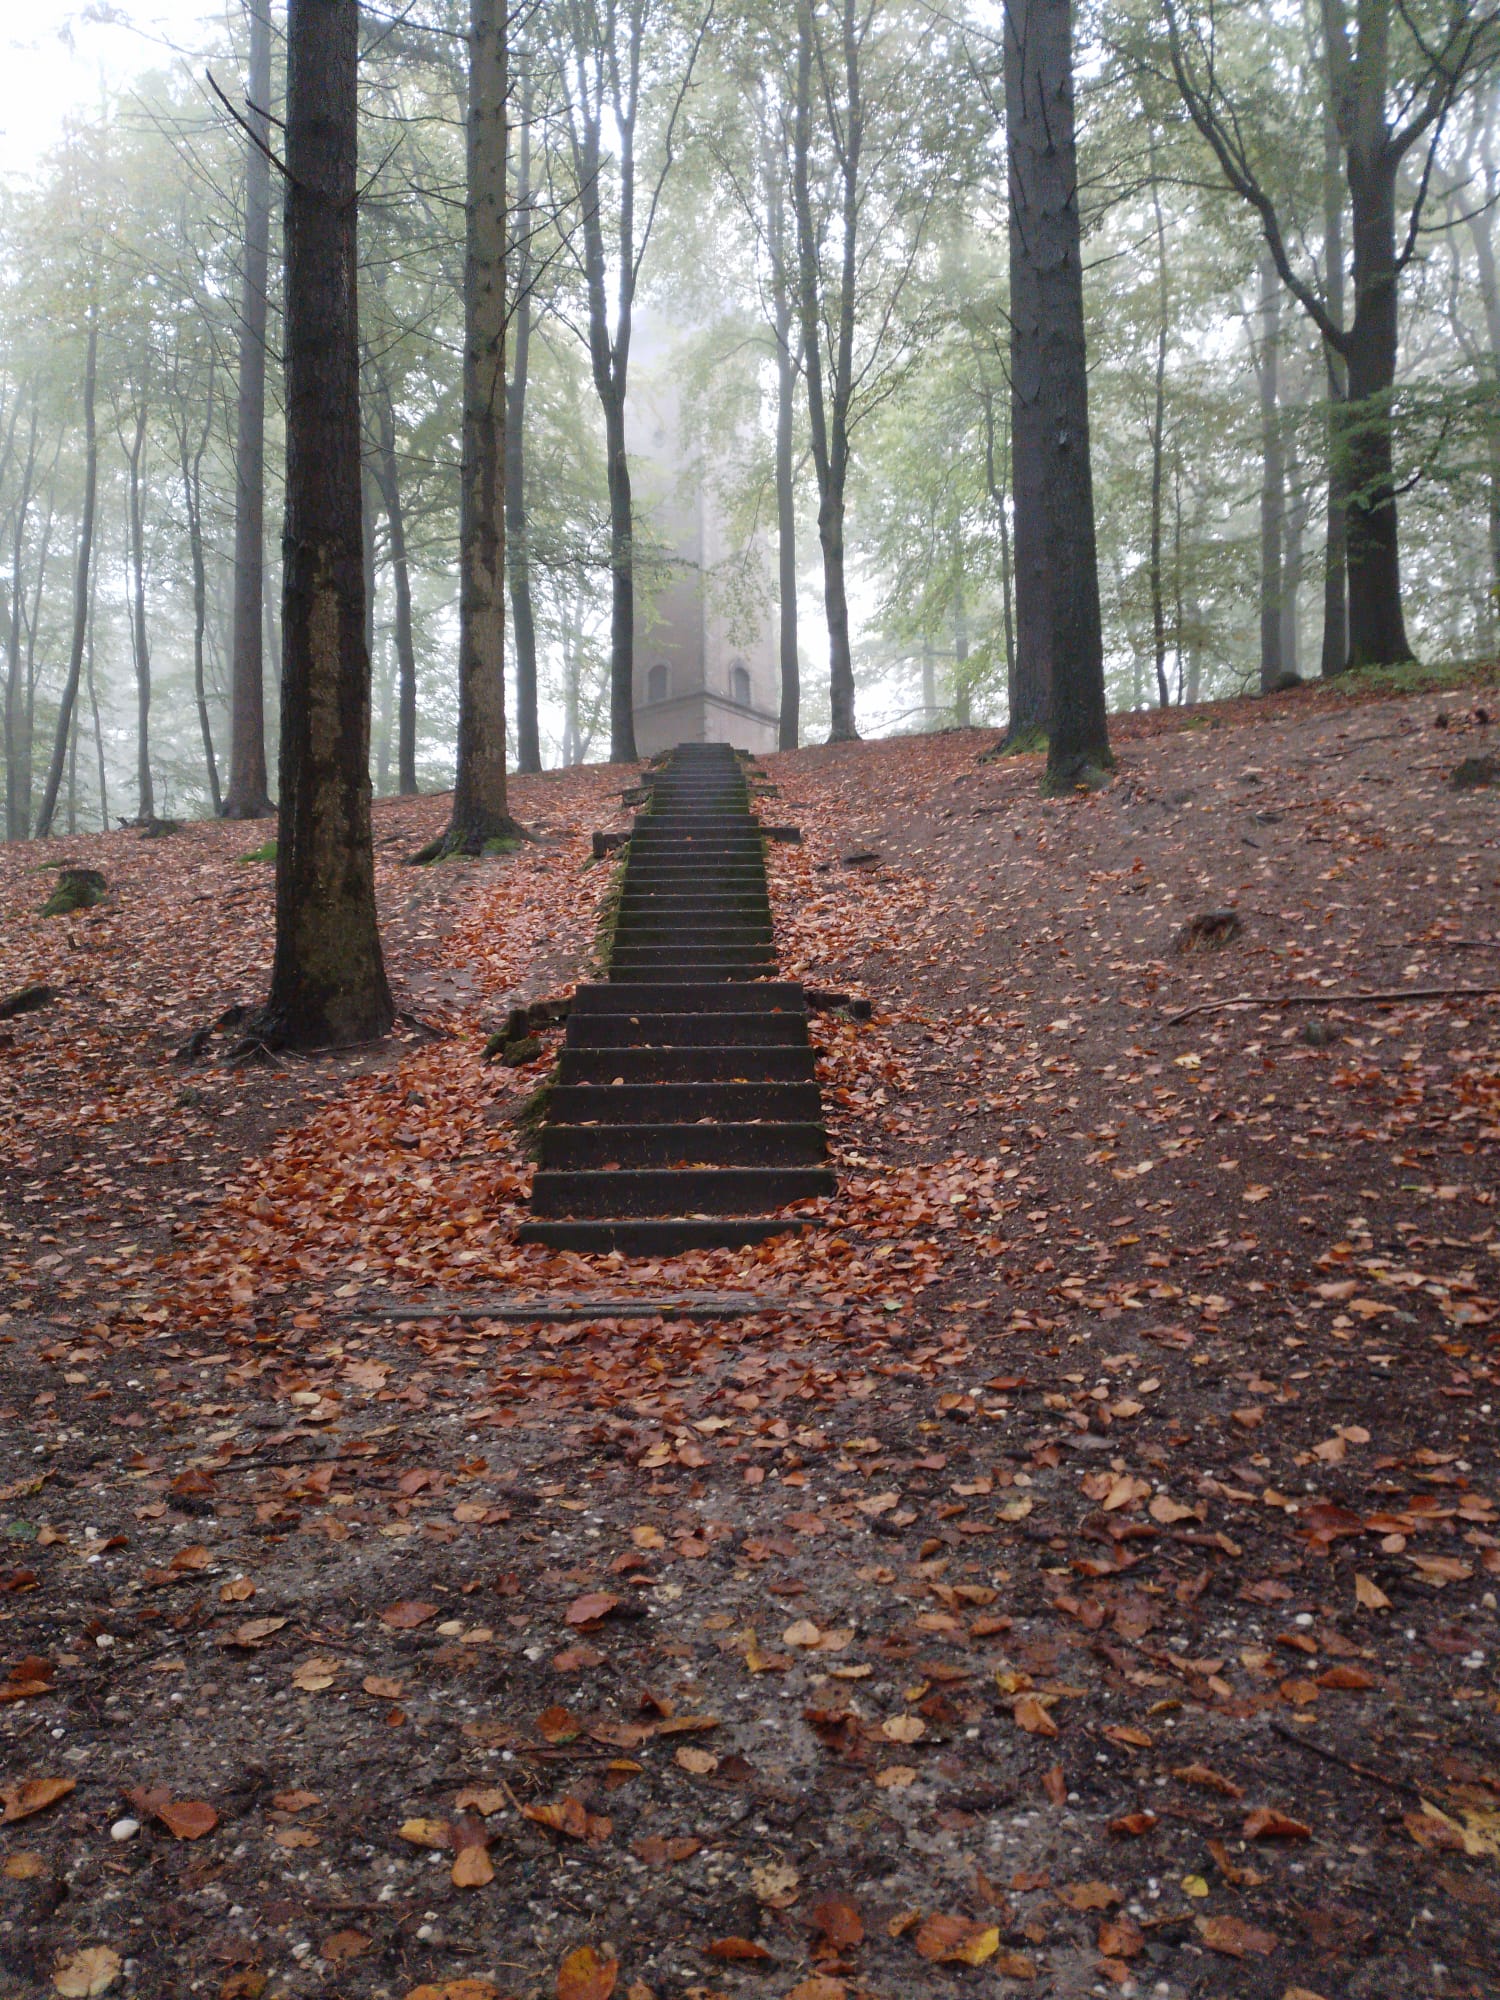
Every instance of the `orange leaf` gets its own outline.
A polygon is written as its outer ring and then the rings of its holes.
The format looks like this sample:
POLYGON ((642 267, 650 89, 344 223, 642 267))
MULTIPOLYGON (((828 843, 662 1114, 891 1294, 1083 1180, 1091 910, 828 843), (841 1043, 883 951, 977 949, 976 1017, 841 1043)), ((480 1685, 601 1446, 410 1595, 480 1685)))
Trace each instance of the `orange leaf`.
POLYGON ((0 1789, 0 1802, 4 1808, 0 1824, 7 1824, 32 1816, 69 1794, 76 1788, 76 1781, 69 1778, 31 1778, 0 1789))
POLYGON ((1258 1808, 1248 1815, 1241 1830, 1245 1839, 1282 1839, 1300 1840, 1311 1838, 1311 1829, 1307 1824, 1269 1808, 1258 1808))
POLYGON ((1203 1764, 1194 1763, 1173 1769, 1172 1776, 1180 1782, 1206 1789, 1236 1801, 1244 1796, 1242 1787, 1203 1764))
POLYGON ((565 1614, 565 1622, 576 1627, 587 1627, 602 1619, 619 1606, 621 1600, 616 1596, 602 1592, 590 1592, 582 1595, 574 1601, 565 1614))
POLYGON ((861 1943, 865 1934, 863 1922, 858 1910, 852 1902, 839 1898, 830 1898, 815 1904, 809 1914, 812 1925, 836 1949, 850 1948, 861 1943))
POLYGON ((1206 1944, 1214 1951, 1240 1959, 1250 1954, 1269 1955, 1279 1948, 1280 1940, 1273 1934, 1258 1928, 1234 1916, 1214 1916, 1195 1918, 1196 1928, 1206 1944))
POLYGON ((1121 1816, 1108 1823, 1107 1830, 1114 1837, 1139 1837, 1152 1831, 1158 1823, 1158 1815, 1151 1811, 1142 1809, 1121 1816))
POLYGON ((1013 1718, 1019 1727, 1028 1733, 1049 1737, 1057 1737, 1058 1729, 1047 1709, 1034 1694, 1022 1694, 1015 1699, 1012 1709, 1013 1718))
POLYGON ((437 1605, 418 1601, 403 1600, 383 1610, 378 1614, 381 1621, 393 1629, 407 1630, 417 1628, 432 1618, 438 1610, 437 1605))
POLYGON ((956 1915, 933 1913, 923 1921, 914 1938, 917 1951, 931 1962, 961 1963, 977 1966, 994 1955, 999 1943, 999 1930, 956 1915))
POLYGON ((1121 1892, 1110 1885, 1097 1880, 1061 1886, 1056 1892, 1059 1900, 1075 1911, 1083 1912, 1105 1910, 1122 1901, 1121 1892))
POLYGON ((488 1885, 494 1878, 494 1871, 486 1845, 481 1842, 465 1846, 459 1851, 451 1871, 451 1881, 456 1888, 473 1888, 488 1885))
POLYGON ((724 1961, 764 1963, 772 1961, 772 1954, 764 1945, 756 1941, 736 1936, 730 1936, 713 1941, 707 1948, 707 1954, 714 1959, 724 1961))
POLYGON ((582 1946, 574 1950, 563 1960, 558 1973, 557 2000, 609 2000, 614 1991, 619 1973, 619 1962, 612 1958, 601 1959, 591 1946, 582 1946))

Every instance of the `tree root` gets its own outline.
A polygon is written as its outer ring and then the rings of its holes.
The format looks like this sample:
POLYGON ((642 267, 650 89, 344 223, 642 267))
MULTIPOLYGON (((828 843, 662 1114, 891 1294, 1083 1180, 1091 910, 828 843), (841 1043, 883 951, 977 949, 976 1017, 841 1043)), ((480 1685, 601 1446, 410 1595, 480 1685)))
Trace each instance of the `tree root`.
POLYGON ((1416 1001, 1455 998, 1495 997, 1500 994, 1498 986, 1441 986, 1407 989, 1283 994, 1279 995, 1242 995, 1224 999, 1195 1003, 1166 1016, 1165 1025, 1175 1025, 1195 1015, 1243 1007, 1266 1007, 1345 1005, 1397 1005, 1416 1001))
POLYGON ((507 818, 504 822, 481 827, 459 828, 451 825, 445 832, 405 859, 405 866, 425 866, 449 858, 461 856, 476 858, 513 852, 526 843, 536 841, 537 837, 515 819, 507 818))

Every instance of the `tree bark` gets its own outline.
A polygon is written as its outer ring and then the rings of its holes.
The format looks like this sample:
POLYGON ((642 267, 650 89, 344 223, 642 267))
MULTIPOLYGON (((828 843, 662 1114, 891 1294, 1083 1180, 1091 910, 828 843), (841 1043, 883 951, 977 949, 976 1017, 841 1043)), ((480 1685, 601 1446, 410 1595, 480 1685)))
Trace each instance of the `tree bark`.
POLYGON ((969 728, 972 723, 972 695, 966 670, 970 651, 967 605, 962 569, 957 572, 953 600, 955 670, 954 683, 954 717, 957 728, 969 728))
MULTIPOLYGON (((1480 152, 1483 171, 1482 204, 1469 199, 1468 227, 1475 255, 1486 336, 1491 391, 1500 394, 1500 284, 1493 235, 1494 208, 1500 196, 1500 179, 1493 153, 1495 110, 1500 91, 1492 91, 1485 107, 1480 135, 1480 152)), ((1500 408, 1491 408, 1487 430, 1487 541, 1490 561, 1489 610, 1485 625, 1492 648, 1500 609, 1500 408)))
POLYGON ((253 135, 246 138, 245 207, 236 431, 233 637, 231 659, 231 736, 229 780, 223 815, 234 820, 269 817, 274 809, 269 796, 266 753, 262 611, 264 593, 265 394, 267 345, 270 211, 271 0, 245 0, 250 21, 249 86, 245 117, 253 135))
POLYGON ((25 458, 13 522, 8 626, 6 636, 7 669, 4 720, 6 769, 6 839, 25 839, 30 829, 31 744, 22 685, 22 634, 25 623, 23 570, 25 537, 36 471, 40 407, 40 393, 33 387, 25 458))
POLYGON ((1279 276, 1268 250, 1262 255, 1260 267, 1259 336, 1255 346, 1255 367, 1259 396, 1262 466, 1259 512, 1260 529, 1259 616, 1260 642, 1259 687, 1263 695, 1279 687, 1285 671, 1281 654, 1282 558, 1285 499, 1285 474, 1280 402, 1281 293, 1279 276))
POLYGON ((777 371, 777 406, 774 477, 778 532, 778 653, 780 686, 778 749, 797 749, 800 736, 800 665, 798 643, 797 567, 794 455, 795 400, 798 363, 794 347, 795 319, 789 266, 784 184, 780 160, 772 158, 768 135, 763 135, 762 164, 777 371))
POLYGON ((283 571, 283 647, 275 952, 268 1000, 250 1033, 270 1046, 346 1045, 382 1036, 393 1020, 376 915, 370 807, 370 668, 364 626, 357 294, 357 88, 358 10, 343 0, 289 0, 288 31, 286 246, 286 512, 283 571))
MULTIPOLYGON (((194 693, 213 815, 220 816, 222 809, 220 784, 205 687, 205 649, 207 622, 207 580, 203 528, 202 487, 202 463, 212 431, 214 403, 214 373, 210 363, 202 430, 194 446, 189 445, 185 412, 180 412, 181 472, 189 537, 193 601, 194 693)), ((92 658, 88 669, 91 692, 93 685, 92 658)))
POLYGON ((1028 564, 1017 577, 1018 625, 1041 625, 1047 635, 1051 690, 1046 788, 1059 792, 1090 781, 1114 763, 1108 739, 1090 449, 1073 99, 1070 0, 1012 0, 1006 11, 1004 54, 1011 226, 1012 377, 1018 415, 1013 430, 1018 549, 1025 509, 1028 564), (1025 301, 1026 320, 1015 320, 1017 299, 1025 301), (1020 475, 1022 454, 1031 461, 1025 482, 1020 475))
MULTIPOLYGON (((1320 665, 1321 678, 1334 678, 1345 672, 1349 663, 1346 552, 1347 482, 1339 454, 1338 406, 1346 399, 1348 373, 1338 345, 1324 338, 1323 348, 1328 408, 1325 428, 1327 471, 1323 622, 1320 665)), ((1339 136, 1332 106, 1331 77, 1325 74, 1323 123, 1324 289, 1329 319, 1342 330, 1345 317, 1345 277, 1344 192, 1341 178, 1339 136)), ((1325 36, 1325 67, 1328 53, 1325 36)))
POLYGON ((37 838, 50 836, 61 784, 76 699, 85 656, 90 602, 90 575, 97 490, 98 457, 96 412, 98 328, 97 307, 90 307, 83 387, 84 438, 84 490, 75 570, 73 631, 68 668, 60 702, 52 755, 37 819, 37 838))
POLYGON ((407 797, 417 792, 415 757, 416 719, 416 670, 411 587, 393 403, 389 384, 382 379, 378 393, 379 461, 377 478, 387 519, 394 602, 393 630, 397 665, 397 791, 407 797))
POLYGON ((143 382, 132 441, 127 449, 128 471, 128 498, 129 566, 131 577, 131 637, 137 696, 137 753, 138 821, 145 826, 154 818, 154 796, 150 760, 149 720, 152 695, 151 663, 146 614, 144 527, 142 467, 148 411, 148 394, 143 382))
POLYGON ((1149 579, 1153 638, 1153 657, 1159 705, 1164 708, 1171 704, 1165 664, 1167 646, 1163 567, 1165 442, 1165 389, 1170 300, 1164 220, 1153 138, 1150 165, 1157 257, 1158 326, 1154 360, 1153 407, 1150 435, 1151 455, 1149 579))
POLYGON ((986 488, 997 517, 1000 541, 1002 602, 1007 694, 1007 735, 1013 733, 1018 700, 1016 635, 1014 619, 1012 550, 1005 487, 999 475, 996 448, 993 392, 987 387, 981 392, 984 413, 986 488))
POLYGON ((517 770, 524 774, 542 770, 539 726, 537 652, 530 565, 525 423, 533 315, 531 291, 536 270, 530 239, 535 224, 531 174, 531 126, 534 98, 530 60, 522 57, 520 87, 520 120, 516 197, 517 239, 513 318, 514 339, 507 397, 505 452, 506 549, 515 654, 517 737, 517 770))
POLYGON ((466 185, 465 335, 460 548, 459 708, 456 776, 451 823, 437 849, 478 854, 490 840, 518 837, 521 830, 508 812, 504 670, 505 536, 504 517, 507 120, 506 19, 502 0, 471 0, 466 185))

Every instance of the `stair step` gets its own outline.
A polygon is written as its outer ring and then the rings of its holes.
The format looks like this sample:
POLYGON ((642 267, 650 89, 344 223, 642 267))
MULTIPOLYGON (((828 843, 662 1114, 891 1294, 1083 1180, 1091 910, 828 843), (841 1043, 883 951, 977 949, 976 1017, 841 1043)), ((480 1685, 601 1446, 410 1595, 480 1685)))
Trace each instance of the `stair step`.
POLYGON ((822 1126, 811 1123, 699 1123, 658 1125, 547 1125, 540 1134, 540 1165, 545 1170, 608 1169, 635 1167, 675 1168, 688 1165, 761 1167, 822 1165, 827 1159, 827 1139, 822 1126))
POLYGON ((599 1013, 701 1013, 780 1012, 807 1020, 806 1002, 801 986, 792 982, 762 982, 742 991, 728 991, 720 983, 685 980, 652 982, 638 986, 625 996, 609 983, 589 983, 577 989, 571 1004, 570 1017, 599 1013))
POLYGON ((529 1221, 518 1228, 518 1241, 577 1254, 619 1255, 646 1258, 671 1257, 702 1249, 743 1247, 802 1229, 801 1218, 666 1217, 643 1219, 529 1221))
POLYGON ((532 1211, 538 1218, 622 1218, 647 1216, 758 1215, 795 1201, 832 1194, 835 1180, 828 1167, 711 1167, 672 1169, 643 1168, 614 1171, 538 1171, 532 1180, 532 1211))
POLYGON ((692 1014, 647 1012, 638 1014, 570 1016, 565 1045, 576 1048, 627 1048, 708 1046, 762 1047, 808 1046, 806 1020, 792 1014, 692 1014))
POLYGON ((610 965, 612 973, 624 966, 655 964, 694 965, 771 965, 773 961, 769 940, 740 941, 727 935, 710 935, 699 941, 680 938, 669 942, 631 936, 616 938, 611 951, 610 965))
POLYGON ((807 1081, 794 1083, 760 1082, 693 1082, 554 1085, 549 1099, 548 1124, 612 1123, 616 1125, 693 1123, 705 1118, 727 1123, 766 1121, 794 1123, 818 1121, 822 1111, 817 1083, 807 1081))
POLYGON ((557 1078, 561 1085, 671 1082, 800 1082, 815 1077, 815 1059, 811 1047, 765 1045, 740 1047, 704 1045, 675 1048, 651 1046, 592 1048, 565 1044, 559 1056, 557 1078))

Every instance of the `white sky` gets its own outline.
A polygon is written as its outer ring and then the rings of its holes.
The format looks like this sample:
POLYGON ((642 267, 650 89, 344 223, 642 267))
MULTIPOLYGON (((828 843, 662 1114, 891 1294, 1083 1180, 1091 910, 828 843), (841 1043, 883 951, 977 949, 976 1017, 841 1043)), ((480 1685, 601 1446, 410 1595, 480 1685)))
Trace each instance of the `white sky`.
POLYGON ((223 21, 227 7, 238 11, 237 0, 0 0, 0 176, 26 175, 37 156, 57 140, 69 112, 91 113, 105 94, 119 94, 139 73, 185 61, 201 72, 194 54, 215 40, 215 24, 223 21))

